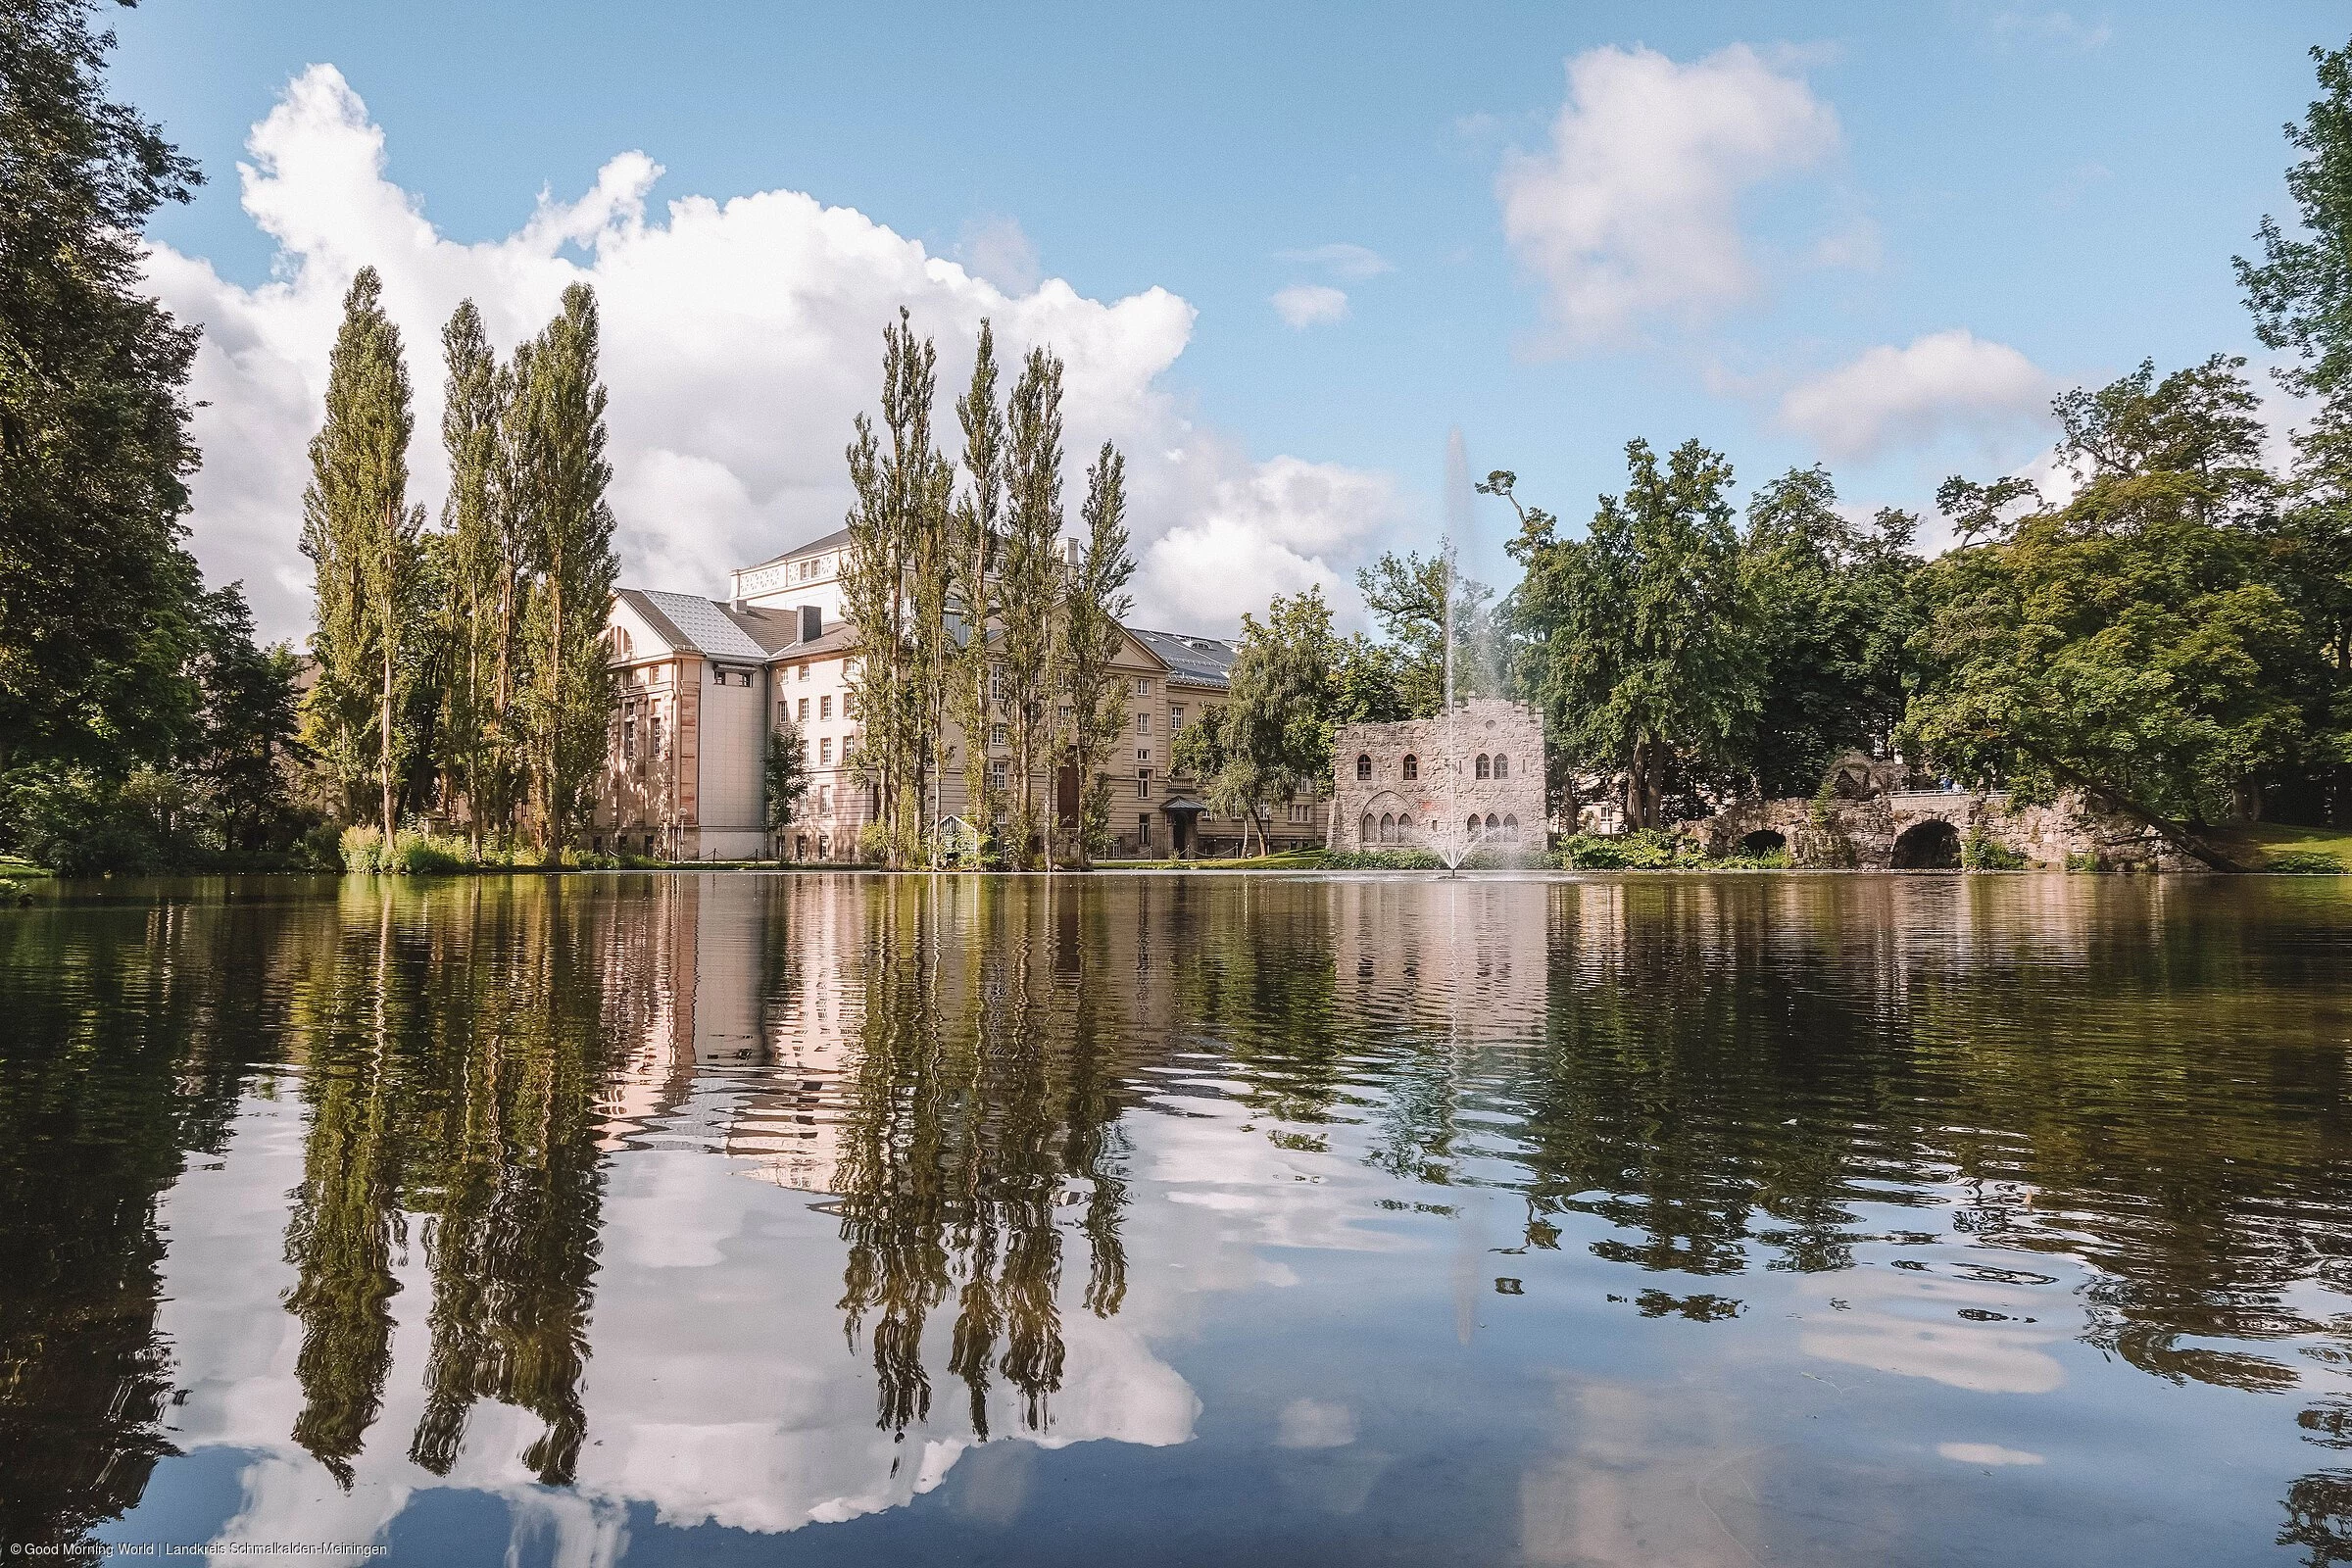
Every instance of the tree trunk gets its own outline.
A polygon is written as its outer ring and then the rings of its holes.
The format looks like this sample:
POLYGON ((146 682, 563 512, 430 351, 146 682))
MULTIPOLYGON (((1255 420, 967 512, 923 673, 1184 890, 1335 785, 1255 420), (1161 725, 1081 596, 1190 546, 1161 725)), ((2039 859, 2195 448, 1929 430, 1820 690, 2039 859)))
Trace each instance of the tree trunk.
POLYGON ((2054 775, 2104 806, 2150 828, 2186 855, 2213 869, 2223 871, 2243 871, 2249 868, 2210 844, 2186 825, 2172 821, 2034 750, 2021 745, 2020 749, 2049 769, 2054 775))

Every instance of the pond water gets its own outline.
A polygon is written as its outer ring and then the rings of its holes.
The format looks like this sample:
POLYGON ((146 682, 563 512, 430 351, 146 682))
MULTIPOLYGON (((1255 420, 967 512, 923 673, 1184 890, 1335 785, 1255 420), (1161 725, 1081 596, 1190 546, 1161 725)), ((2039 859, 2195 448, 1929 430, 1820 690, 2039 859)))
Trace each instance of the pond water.
POLYGON ((60 886, 0 920, 0 1535, 145 1548, 342 1543, 402 1563, 2183 1564, 2352 1562, 2352 899, 2336 880, 1914 875, 926 878, 725 873, 408 883, 258 879, 60 886))

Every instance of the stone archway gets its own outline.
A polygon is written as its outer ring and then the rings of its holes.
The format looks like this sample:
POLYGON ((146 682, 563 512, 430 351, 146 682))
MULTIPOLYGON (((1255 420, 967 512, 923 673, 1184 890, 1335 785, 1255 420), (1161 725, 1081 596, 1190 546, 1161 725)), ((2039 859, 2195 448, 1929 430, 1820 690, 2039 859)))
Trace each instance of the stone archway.
POLYGON ((1771 829, 1758 829, 1747 834, 1738 842, 1738 854, 1748 857, 1761 857, 1786 851, 1788 847, 1787 837, 1779 831, 1771 829))
POLYGON ((1929 819, 1914 824, 1897 836, 1892 846, 1891 866, 1899 870, 1936 869, 1945 870, 1960 869, 1962 862, 1960 833, 1950 822, 1939 819, 1929 819))

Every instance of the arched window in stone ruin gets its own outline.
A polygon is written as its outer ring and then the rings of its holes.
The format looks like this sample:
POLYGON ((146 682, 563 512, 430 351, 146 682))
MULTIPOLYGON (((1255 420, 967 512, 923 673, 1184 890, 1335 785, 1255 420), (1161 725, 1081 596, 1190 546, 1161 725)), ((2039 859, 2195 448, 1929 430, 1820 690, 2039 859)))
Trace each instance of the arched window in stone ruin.
POLYGON ((1481 753, 1475 760, 1475 777, 1483 780, 1492 777, 1490 756, 1481 753))
POLYGON ((1495 814, 1490 812, 1485 819, 1485 827, 1489 833, 1496 832, 1499 828, 1500 824, 1495 814))
POLYGON ((1396 842, 1396 827, 1395 818, 1392 813, 1383 813, 1380 824, 1380 842, 1384 844, 1392 844, 1396 842))
POLYGON ((1418 760, 1416 755, 1408 754, 1402 759, 1401 769, 1401 775, 1404 780, 1418 780, 1418 760))
POLYGON ((1506 841, 1516 843, 1519 838, 1520 824, 1515 814, 1505 814, 1502 824, 1503 835, 1506 841))
POLYGON ((1369 781, 1372 776, 1372 761, 1367 754, 1359 754, 1356 762, 1356 778, 1360 781, 1369 781))
POLYGON ((1377 830, 1375 818, 1368 811, 1362 817, 1358 842, 1367 843, 1374 843, 1377 830))
POLYGON ((1496 754, 1493 760, 1493 777, 1498 781, 1508 777, 1508 759, 1506 755, 1496 754))
POLYGON ((1476 813, 1471 813, 1467 820, 1467 830, 1473 837, 1481 831, 1482 824, 1480 816, 1476 813))

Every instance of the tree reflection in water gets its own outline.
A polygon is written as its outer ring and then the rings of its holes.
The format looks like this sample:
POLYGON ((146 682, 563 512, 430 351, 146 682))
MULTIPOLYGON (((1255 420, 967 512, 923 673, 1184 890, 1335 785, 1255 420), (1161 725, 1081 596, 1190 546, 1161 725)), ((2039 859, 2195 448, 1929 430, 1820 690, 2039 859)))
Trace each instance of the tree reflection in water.
POLYGON ((850 1341, 868 1340, 878 1382, 877 1425, 898 1435, 928 1418, 933 1391, 921 1357, 926 1317, 953 1294, 956 1304, 947 1370, 965 1385, 973 1432, 985 1441, 992 1372, 1019 1391, 1023 1426, 1046 1431, 1065 1365, 1060 1314, 1064 1208, 1077 1206, 1089 1272, 1082 1304, 1099 1317, 1115 1315, 1127 1290, 1120 1231, 1125 1145, 1116 1121, 1136 1093, 1116 1054, 1122 1022, 1102 965, 1103 905, 1075 890, 1035 898, 1023 883, 963 884, 978 908, 943 915, 941 883, 895 878, 863 901, 856 981, 859 1006, 833 1186, 846 1254, 841 1307, 850 1341))
POLYGON ((538 897, 469 882, 423 887, 352 880, 342 892, 340 939, 297 992, 294 1041, 311 1108, 303 1185, 295 1195, 285 1250, 298 1275, 285 1303, 304 1328, 296 1374, 306 1400, 292 1435, 348 1488, 352 1465, 381 1406, 393 1325, 394 1264, 417 1216, 432 1292, 426 1407, 409 1448, 418 1465, 445 1475, 461 1450, 468 1409, 484 1397, 531 1411, 545 1428, 522 1458, 545 1485, 570 1480, 586 1427, 579 1395, 602 1200, 597 1103, 610 1054, 601 1004, 612 919, 626 906, 553 883, 538 897))

